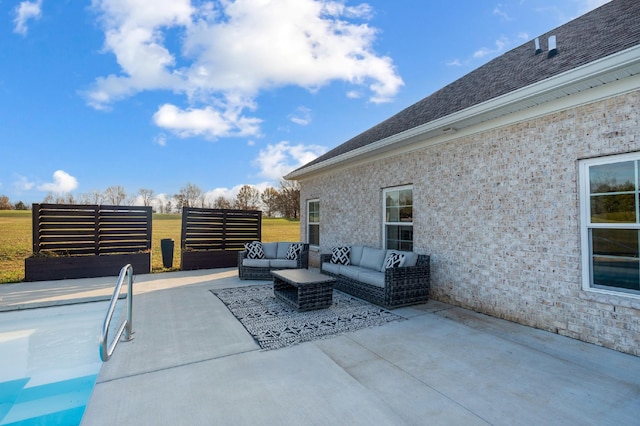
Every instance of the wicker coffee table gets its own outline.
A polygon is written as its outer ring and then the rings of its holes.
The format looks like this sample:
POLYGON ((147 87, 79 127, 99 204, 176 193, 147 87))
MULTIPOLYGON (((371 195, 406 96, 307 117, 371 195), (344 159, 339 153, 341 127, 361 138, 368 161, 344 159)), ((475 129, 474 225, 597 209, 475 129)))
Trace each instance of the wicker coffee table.
POLYGON ((272 271, 273 280, 274 296, 299 311, 305 311, 317 309, 328 308, 332 303, 333 285, 335 279, 315 271, 311 271, 307 269, 289 269, 283 270, 272 271))

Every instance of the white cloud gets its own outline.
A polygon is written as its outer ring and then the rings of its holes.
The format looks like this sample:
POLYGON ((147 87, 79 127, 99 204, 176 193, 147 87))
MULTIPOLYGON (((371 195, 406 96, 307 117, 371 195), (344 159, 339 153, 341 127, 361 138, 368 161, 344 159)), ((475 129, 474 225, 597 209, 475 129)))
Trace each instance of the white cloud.
POLYGON ((161 133, 154 138, 154 143, 155 143, 161 146, 166 146, 167 144, 167 138, 165 134, 161 133))
POLYGON ((40 19, 41 13, 42 0, 37 0, 32 2, 30 1, 24 1, 19 4, 15 9, 16 16, 14 20, 15 27, 14 28, 14 32, 22 35, 26 35, 28 31, 27 22, 32 19, 40 19))
POLYGON ((26 177, 24 176, 18 175, 17 174, 16 179, 13 183, 13 185, 14 189, 20 192, 21 191, 27 191, 32 189, 35 185, 35 183, 31 181, 26 177))
POLYGON ((260 169, 259 176, 272 180, 279 180, 284 176, 293 170, 313 160, 326 152, 326 147, 314 145, 292 145, 285 140, 274 145, 268 145, 266 149, 261 150, 254 162, 260 169))
POLYGON ((377 31, 367 25, 348 22, 342 18, 365 18, 367 14, 356 8, 346 8, 340 3, 324 0, 240 0, 228 3, 219 12, 225 20, 197 20, 188 29, 184 47, 187 55, 193 59, 193 65, 189 70, 189 83, 198 83, 197 88, 227 91, 239 91, 245 94, 253 95, 263 88, 292 85, 315 89, 333 80, 342 80, 358 85, 368 85, 373 92, 371 99, 382 98, 396 93, 403 81, 395 73, 390 58, 377 56, 371 48, 377 31))
POLYGON ((219 111, 209 106, 202 109, 193 108, 182 110, 172 104, 165 104, 160 107, 153 117, 155 124, 160 127, 171 131, 181 137, 202 136, 213 139, 217 137, 258 135, 260 119, 248 118, 241 115, 239 108, 229 108, 224 111, 219 111))
POLYGON ((43 184, 37 187, 39 190, 52 192, 55 193, 65 193, 70 192, 74 190, 78 187, 78 182, 76 178, 65 172, 61 170, 57 170, 53 175, 53 182, 43 184))
POLYGON ((505 37, 503 36, 495 41, 495 48, 491 48, 483 47, 473 53, 472 57, 475 59, 479 59, 483 58, 487 56, 496 56, 504 52, 507 46, 511 45, 511 42, 505 37))
MULTIPOLYGON (((150 203, 153 208, 157 211, 161 211, 161 206, 165 206, 169 200, 170 199, 166 194, 162 193, 156 195, 151 199, 150 203)), ((135 199, 138 204, 138 205, 142 205, 142 198, 143 197, 139 196, 135 199)))
POLYGON ((289 115, 289 118, 293 123, 298 124, 303 126, 307 125, 311 123, 311 111, 308 107, 301 106, 296 109, 296 112, 289 115))
POLYGON ((502 4, 498 4, 493 10, 493 14, 500 17, 504 19, 504 20, 511 21, 512 19, 508 14, 508 13, 503 10, 503 6, 502 4))
MULTIPOLYGON (((469 58, 462 60, 457 58, 447 62, 446 65, 456 67, 463 66, 467 66, 471 64, 475 61, 489 59, 497 56, 503 53, 510 48, 514 46, 515 42, 507 37, 506 36, 502 36, 494 42, 495 47, 491 48, 487 47, 482 47, 474 52, 469 58)), ((520 32, 517 36, 518 40, 522 39, 526 34, 520 32)))
POLYGON ((254 101, 261 91, 269 88, 295 85, 314 91, 336 79, 369 91, 369 101, 376 103, 389 101, 403 84, 390 57, 377 55, 373 49, 377 31, 365 23, 374 13, 367 3, 349 7, 339 1, 323 0, 246 0, 207 2, 192 5, 189 0, 146 2, 130 0, 94 0, 94 6, 100 14, 105 33, 104 52, 114 54, 122 73, 97 78, 93 86, 85 93, 88 103, 98 109, 108 109, 113 103, 142 91, 165 90, 184 95, 185 106, 162 105, 154 117, 156 124, 183 137, 205 135, 209 138, 257 134, 260 120, 246 115, 245 110, 255 110, 254 101), (168 43, 166 37, 175 37, 168 43))
MULTIPOLYGON (((230 201, 235 200, 240 190, 245 184, 240 184, 230 188, 222 187, 207 191, 204 194, 206 204, 212 205, 218 197, 222 197, 230 201)), ((261 192, 268 187, 274 186, 268 182, 263 182, 258 184, 248 185, 257 189, 261 192)))
POLYGON ((611 1, 612 0, 570 0, 570 2, 559 2, 551 3, 545 6, 533 7, 531 10, 544 17, 557 25, 561 25, 611 1))

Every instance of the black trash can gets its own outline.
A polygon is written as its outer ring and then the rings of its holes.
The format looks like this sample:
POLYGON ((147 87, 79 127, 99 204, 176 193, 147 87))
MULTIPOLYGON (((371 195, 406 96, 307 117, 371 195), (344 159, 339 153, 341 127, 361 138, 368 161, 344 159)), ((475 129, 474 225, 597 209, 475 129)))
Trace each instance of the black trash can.
POLYGON ((161 239, 161 248, 163 264, 163 268, 172 268, 173 261, 174 243, 174 239, 161 239))

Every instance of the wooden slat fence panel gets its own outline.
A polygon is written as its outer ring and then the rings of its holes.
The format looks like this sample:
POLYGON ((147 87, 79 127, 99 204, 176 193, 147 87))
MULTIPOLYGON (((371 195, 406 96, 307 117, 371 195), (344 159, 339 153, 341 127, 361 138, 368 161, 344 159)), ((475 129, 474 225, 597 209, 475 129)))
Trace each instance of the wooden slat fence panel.
POLYGON ((261 226, 262 212, 253 210, 209 209, 184 207, 182 216, 181 250, 182 254, 181 267, 185 270, 235 266, 237 259, 237 251, 244 250, 244 242, 261 241, 261 226))
POLYGON ((68 255, 92 255, 131 253, 146 251, 151 249, 151 231, 152 207, 93 205, 33 204, 33 250, 34 254, 47 252, 68 255))
POLYGON ((152 207, 146 207, 100 206, 99 217, 99 248, 100 254, 128 253, 135 253, 151 249, 151 231, 152 211, 152 207))
POLYGON ((234 251, 243 250, 245 242, 261 240, 261 227, 262 211, 251 210, 210 209, 184 207, 182 215, 181 250, 230 250, 234 251))

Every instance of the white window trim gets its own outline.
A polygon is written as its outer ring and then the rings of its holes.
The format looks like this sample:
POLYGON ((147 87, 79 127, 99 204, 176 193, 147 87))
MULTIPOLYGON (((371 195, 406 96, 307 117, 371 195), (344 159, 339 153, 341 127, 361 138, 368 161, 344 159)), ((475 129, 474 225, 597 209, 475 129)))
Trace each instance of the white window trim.
MULTIPOLYGON (((318 231, 320 226, 320 222, 310 222, 309 219, 310 203, 317 202, 319 206, 320 204, 320 200, 318 199, 308 199, 307 202, 306 220, 306 224, 307 242, 309 243, 310 247, 310 248, 314 248, 319 247, 319 243, 318 245, 313 244, 313 246, 310 242, 309 227, 311 225, 318 225, 318 231)), ((319 232, 318 234, 319 238, 320 237, 319 232)))
POLYGON ((383 188, 382 197, 382 239, 383 237, 382 246, 387 250, 387 225, 399 224, 408 226, 409 224, 413 229, 413 221, 409 222, 386 222, 386 196, 387 192, 391 192, 398 191, 406 189, 411 189, 413 195, 413 184, 408 184, 410 185, 405 185, 394 187, 383 188))
MULTIPOLYGON (((596 224, 591 224, 590 217, 590 203, 589 166, 600 165, 629 161, 640 161, 640 153, 630 153, 583 160, 579 161, 580 220, 582 289, 587 292, 618 296, 640 300, 640 294, 628 293, 621 290, 617 291, 613 290, 591 287, 591 249, 589 239, 588 228, 597 228, 602 225, 596 224)), ((636 227, 640 229, 640 224, 620 224, 620 228, 636 227)), ((616 225, 606 225, 607 228, 615 228, 616 225)))

